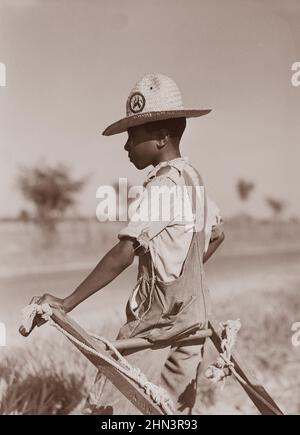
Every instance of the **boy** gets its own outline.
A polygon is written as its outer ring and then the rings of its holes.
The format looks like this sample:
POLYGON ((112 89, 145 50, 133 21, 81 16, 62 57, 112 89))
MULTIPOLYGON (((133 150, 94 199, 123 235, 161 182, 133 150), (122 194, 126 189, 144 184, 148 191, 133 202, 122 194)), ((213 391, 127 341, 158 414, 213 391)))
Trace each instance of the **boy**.
MULTIPOLYGON (((148 74, 141 79, 132 90, 127 101, 127 116, 105 129, 104 136, 128 131, 128 139, 124 147, 131 162, 139 169, 154 166, 144 184, 145 189, 127 226, 119 234, 119 243, 108 252, 95 268, 69 297, 61 299, 48 295, 33 299, 31 303, 48 303, 69 312, 81 302, 109 283, 133 262, 135 255, 139 256, 138 280, 126 306, 127 321, 120 330, 117 338, 143 337, 155 343, 163 342, 167 345, 156 349, 147 349, 125 356, 132 365, 141 369, 150 381, 161 386, 168 392, 176 407, 176 413, 192 413, 196 395, 197 370, 202 358, 204 340, 202 345, 171 348, 169 344, 171 339, 185 335, 207 326, 210 302, 202 265, 212 255, 224 238, 220 217, 217 208, 207 198, 201 177, 185 158, 181 157, 179 147, 181 138, 186 126, 186 118, 206 115, 211 110, 187 110, 183 106, 179 89, 173 80, 161 74, 148 74), (161 218, 159 200, 164 205, 169 205, 169 216, 161 218), (147 212, 141 220, 142 211, 147 210, 151 202, 151 218, 147 212)), ((99 371, 94 389, 89 398, 89 405, 93 412, 100 414, 136 414, 136 409, 99 371)))

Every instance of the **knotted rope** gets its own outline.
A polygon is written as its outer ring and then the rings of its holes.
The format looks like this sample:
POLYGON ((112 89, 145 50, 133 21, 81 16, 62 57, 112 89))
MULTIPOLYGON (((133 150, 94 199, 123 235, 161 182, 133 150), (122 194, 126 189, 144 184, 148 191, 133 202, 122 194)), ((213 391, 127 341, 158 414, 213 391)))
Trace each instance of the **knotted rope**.
POLYGON ((111 342, 105 338, 91 333, 90 336, 100 341, 110 349, 116 357, 116 360, 109 357, 97 351, 79 340, 59 326, 51 317, 53 313, 49 304, 44 304, 40 305, 36 304, 30 304, 22 310, 23 320, 23 327, 27 333, 31 330, 35 316, 39 315, 47 322, 58 330, 74 343, 87 352, 100 358, 107 362, 117 370, 136 382, 146 393, 150 397, 151 397, 154 403, 162 407, 163 410, 169 415, 173 414, 174 406, 170 397, 164 389, 150 382, 141 370, 132 366, 121 354, 111 342))
POLYGON ((31 304, 22 309, 22 323, 24 328, 27 333, 31 330, 35 317, 38 315, 46 321, 50 321, 51 320, 52 310, 49 304, 40 304, 42 305, 35 304, 31 304))
POLYGON ((221 347, 222 351, 219 355, 215 363, 211 364, 207 369, 204 375, 213 382, 216 383, 221 381, 225 381, 226 377, 233 373, 237 375, 235 371, 233 362, 231 360, 231 356, 232 350, 236 342, 238 332, 241 328, 241 324, 240 319, 235 320, 229 320, 221 324, 223 331, 223 338, 221 343, 221 347))
POLYGON ((210 380, 215 383, 222 381, 224 387, 225 380, 229 375, 233 374, 236 378, 248 391, 250 390, 252 395, 256 397, 268 408, 275 414, 278 414, 278 410, 250 384, 236 371, 234 364, 232 361, 232 351, 236 341, 238 332, 241 326, 240 318, 236 320, 229 320, 220 324, 223 330, 222 334, 224 338, 222 339, 221 346, 222 351, 214 364, 210 365, 207 369, 205 375, 210 380))

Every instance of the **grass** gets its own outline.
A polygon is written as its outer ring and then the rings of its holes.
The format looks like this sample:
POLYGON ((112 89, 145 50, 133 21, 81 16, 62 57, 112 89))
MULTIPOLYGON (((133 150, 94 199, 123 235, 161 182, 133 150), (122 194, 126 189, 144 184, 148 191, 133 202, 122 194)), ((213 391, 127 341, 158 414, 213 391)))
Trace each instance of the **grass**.
MULTIPOLYGON (((95 370, 92 366, 77 350, 55 331, 51 331, 44 339, 37 332, 27 347, 8 348, 0 357, 0 414, 69 414, 81 408, 93 381, 95 370)), ((219 302, 216 314, 219 319, 241 318, 243 326, 239 336, 238 348, 243 355, 247 357, 249 366, 259 374, 259 378, 267 387, 271 394, 287 413, 300 413, 299 387, 300 383, 298 376, 297 363, 300 357, 298 350, 291 345, 291 324, 296 321, 300 311, 300 304, 297 287, 284 292, 254 291, 249 298, 241 294, 219 302)), ((232 379, 228 380, 224 391, 208 382, 202 374, 200 381, 196 412, 204 414, 225 413, 240 413, 245 414, 255 412, 248 399, 232 379)), ((216 356, 209 345, 203 368, 216 356)), ((107 323, 96 327, 98 333, 108 336, 107 323)), ((118 323, 118 313, 114 310, 114 323, 118 323)))
MULTIPOLYGON (((242 294, 228 298, 225 305, 221 304, 217 305, 216 315, 220 319, 227 319, 240 317, 242 321, 242 328, 239 333, 237 349, 250 369, 255 373, 258 379, 266 388, 285 413, 300 413, 300 403, 299 394, 300 382, 297 367, 300 362, 300 351, 292 346, 291 339, 292 335, 291 326, 299 317, 300 307, 298 288, 294 287, 284 291, 254 291, 249 298, 242 294)), ((246 413, 254 411, 242 390, 237 388, 230 380, 225 398, 227 406, 229 405, 231 411, 246 413)), ((219 387, 214 387, 214 396, 204 411, 215 413, 217 401, 219 410, 224 406, 224 397, 223 393, 218 400, 219 387)))
POLYGON ((73 347, 59 337, 45 342, 37 338, 29 348, 11 349, 1 362, 0 401, 0 414, 69 414, 88 392, 87 383, 93 372, 85 359, 81 358, 73 347))

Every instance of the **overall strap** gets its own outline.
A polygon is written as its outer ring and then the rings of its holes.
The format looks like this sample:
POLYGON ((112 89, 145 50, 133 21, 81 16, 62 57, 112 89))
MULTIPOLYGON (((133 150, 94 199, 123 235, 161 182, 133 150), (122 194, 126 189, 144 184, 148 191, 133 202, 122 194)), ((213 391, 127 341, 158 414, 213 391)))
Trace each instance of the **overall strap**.
MULTIPOLYGON (((205 278, 203 267, 203 257, 205 246, 205 241, 206 237, 205 232, 207 221, 207 197, 205 189, 203 183, 202 179, 198 171, 191 167, 197 175, 197 185, 202 186, 203 188, 204 201, 200 204, 203 209, 203 227, 199 229, 197 226, 197 222, 199 225, 199 220, 196 215, 197 209, 197 205, 196 201, 192 201, 192 209, 195 214, 195 233, 194 237, 196 237, 197 254, 199 263, 199 267, 201 268, 201 289, 203 296, 203 301, 205 308, 206 318, 205 323, 207 324, 208 320, 211 315, 211 304, 209 292, 205 278), (202 245, 199 240, 200 236, 202 236, 202 245)), ((189 174, 184 169, 183 174, 186 184, 194 186, 193 180, 189 174)), ((199 197, 198 199, 198 208, 199 206, 199 197)), ((194 191, 193 197, 195 197, 195 193, 194 191)))
POLYGON ((184 169, 182 173, 187 187, 192 186, 192 198, 190 195, 191 193, 189 189, 187 189, 191 201, 192 207, 192 212, 195 219, 195 231, 199 232, 203 231, 204 235, 205 233, 207 219, 207 197, 203 182, 201 177, 197 170, 190 166, 195 173, 197 177, 197 183, 196 186, 192 178, 188 172, 184 169), (201 221, 199 223, 199 204, 202 208, 200 216, 203 217, 203 226, 201 221), (199 198, 199 194, 202 196, 199 198))

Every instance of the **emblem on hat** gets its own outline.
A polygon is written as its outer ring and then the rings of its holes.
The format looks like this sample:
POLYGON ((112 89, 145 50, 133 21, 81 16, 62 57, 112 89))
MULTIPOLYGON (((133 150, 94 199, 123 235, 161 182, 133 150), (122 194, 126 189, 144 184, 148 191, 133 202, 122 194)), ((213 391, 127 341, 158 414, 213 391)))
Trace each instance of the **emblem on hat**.
POLYGON ((174 80, 160 73, 146 75, 139 80, 132 89, 126 101, 126 116, 122 118, 110 125, 103 131, 103 135, 108 136, 124 132, 130 128, 150 122, 169 119, 182 118, 192 118, 202 116, 209 113, 212 109, 190 109, 184 107, 180 90, 174 80))
POLYGON ((131 111, 131 112, 136 113, 142 112, 145 106, 145 99, 144 95, 139 92, 134 92, 136 93, 132 94, 129 100, 129 107, 131 111))

